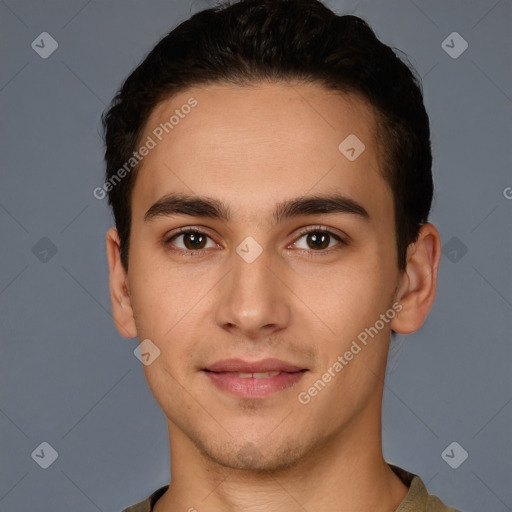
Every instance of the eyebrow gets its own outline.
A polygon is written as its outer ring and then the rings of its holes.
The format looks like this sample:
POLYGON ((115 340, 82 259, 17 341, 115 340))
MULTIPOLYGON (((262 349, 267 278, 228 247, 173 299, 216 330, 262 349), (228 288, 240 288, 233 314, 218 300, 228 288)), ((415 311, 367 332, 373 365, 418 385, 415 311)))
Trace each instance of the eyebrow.
MULTIPOLYGON (((302 196, 286 200, 277 204, 273 213, 274 223, 279 224, 285 220, 301 216, 311 216, 321 214, 337 214, 341 213, 354 215, 366 221, 371 218, 364 207, 352 199, 340 194, 335 193, 326 195, 302 196)), ((228 222, 232 215, 229 207, 221 201, 213 198, 180 193, 173 193, 162 197, 153 204, 144 215, 144 223, 159 217, 164 217, 176 215, 184 215, 217 219, 228 222)))

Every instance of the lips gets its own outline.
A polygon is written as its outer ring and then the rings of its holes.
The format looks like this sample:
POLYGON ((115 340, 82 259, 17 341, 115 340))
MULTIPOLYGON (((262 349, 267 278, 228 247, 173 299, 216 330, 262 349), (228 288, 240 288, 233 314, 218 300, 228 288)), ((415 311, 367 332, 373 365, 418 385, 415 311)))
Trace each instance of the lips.
POLYGON ((278 359, 265 359, 258 362, 249 362, 239 359, 228 359, 226 360, 219 361, 207 367, 206 370, 219 373, 223 372, 242 373, 282 372, 291 373, 303 370, 303 368, 296 366, 278 359))
POLYGON ((267 359, 257 362, 249 362, 239 359, 227 359, 215 363, 205 368, 204 372, 211 382, 219 389, 232 395, 245 398, 263 398, 269 395, 288 388, 297 383, 308 370, 277 359, 267 359))
POLYGON ((255 379, 272 377, 280 374, 281 372, 277 371, 275 372, 256 372, 252 373, 234 372, 230 372, 232 375, 241 378, 257 378, 255 379))

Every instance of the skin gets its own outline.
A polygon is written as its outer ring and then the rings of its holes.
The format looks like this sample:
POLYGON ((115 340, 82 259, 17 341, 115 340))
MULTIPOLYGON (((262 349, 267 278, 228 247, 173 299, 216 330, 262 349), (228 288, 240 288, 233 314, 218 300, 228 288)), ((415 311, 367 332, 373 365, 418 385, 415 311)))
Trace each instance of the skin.
POLYGON ((106 235, 114 323, 123 336, 150 340, 160 349, 160 356, 144 369, 148 384, 168 420, 172 482, 169 489, 156 504, 155 512, 197 511, 393 511, 409 491, 383 460, 381 440, 381 409, 384 377, 391 330, 404 334, 414 332, 422 325, 434 300, 440 253, 439 233, 431 223, 422 226, 417 242, 408 247, 406 271, 398 271, 392 193, 380 172, 383 164, 377 139, 374 112, 359 96, 329 92, 320 86, 283 83, 260 83, 245 87, 220 84, 191 88, 159 104, 148 121, 141 141, 193 96, 199 103, 143 160, 132 195, 132 219, 128 272, 121 266, 118 232, 112 227, 106 235), (216 361, 229 358, 257 361, 275 357, 309 370, 296 385, 258 400, 234 397, 216 388, 201 370, 216 361), (349 213, 325 213, 288 218, 276 224, 271 215, 277 203, 293 198, 336 192, 355 200, 368 211, 368 219, 349 213), (144 221, 145 212, 160 198, 175 191, 222 200, 233 213, 229 221, 189 215, 163 215, 144 221), (374 324, 397 301, 403 309, 305 406, 298 401, 298 393, 309 389, 348 348, 358 334, 374 324), (209 237, 200 255, 185 234, 168 241, 177 228, 196 226, 209 237), (343 245, 332 236, 321 250, 300 230, 322 226, 349 242, 343 245), (351 162, 337 148, 350 133, 365 143, 365 150, 351 162), (263 252, 249 264, 235 250, 247 236, 255 238, 263 252))

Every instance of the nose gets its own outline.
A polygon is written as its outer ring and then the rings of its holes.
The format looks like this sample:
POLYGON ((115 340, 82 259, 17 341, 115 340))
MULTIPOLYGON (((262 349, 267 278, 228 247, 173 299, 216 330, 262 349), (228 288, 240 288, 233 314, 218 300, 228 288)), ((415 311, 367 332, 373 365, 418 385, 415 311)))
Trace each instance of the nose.
POLYGON ((216 316, 217 325, 237 336, 254 340, 267 337, 273 333, 286 327, 290 321, 290 290, 286 285, 286 277, 283 270, 276 261, 272 261, 270 251, 263 250, 254 261, 246 260, 234 251, 231 258, 231 270, 219 288, 220 296, 217 301, 216 316))

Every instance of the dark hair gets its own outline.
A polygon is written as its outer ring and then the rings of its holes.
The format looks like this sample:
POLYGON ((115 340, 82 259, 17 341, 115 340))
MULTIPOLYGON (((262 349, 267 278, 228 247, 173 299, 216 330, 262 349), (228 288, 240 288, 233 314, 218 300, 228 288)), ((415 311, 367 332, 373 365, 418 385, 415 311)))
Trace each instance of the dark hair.
POLYGON ((218 82, 228 82, 243 86, 260 81, 295 81, 319 84, 330 90, 358 94, 373 106, 377 116, 377 133, 383 159, 383 176, 394 192, 395 226, 399 269, 405 269, 407 246, 417 240, 420 225, 427 221, 433 195, 429 119, 424 106, 420 82, 413 69, 397 57, 392 49, 378 40, 373 31, 363 19, 350 15, 338 16, 317 0, 242 0, 232 4, 225 4, 201 11, 182 23, 161 40, 126 80, 102 118, 105 134, 106 149, 105 154, 108 197, 120 236, 122 263, 127 270, 131 214, 131 195, 136 177, 137 166, 116 183, 112 181, 118 171, 129 161, 138 145, 149 115, 160 102, 192 86, 218 82))

